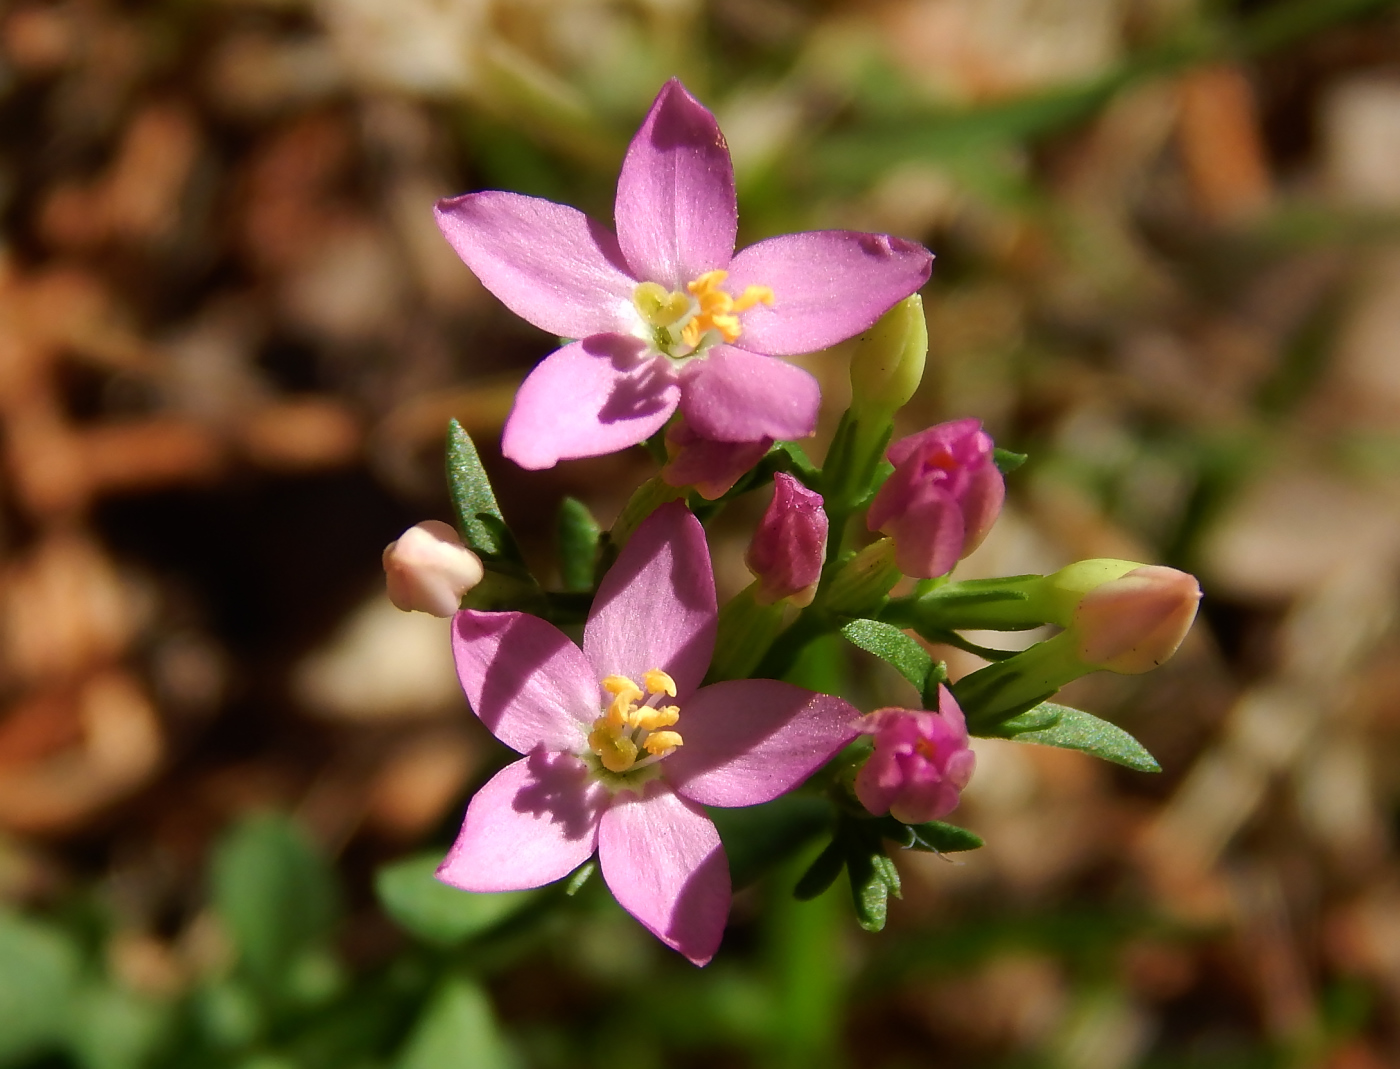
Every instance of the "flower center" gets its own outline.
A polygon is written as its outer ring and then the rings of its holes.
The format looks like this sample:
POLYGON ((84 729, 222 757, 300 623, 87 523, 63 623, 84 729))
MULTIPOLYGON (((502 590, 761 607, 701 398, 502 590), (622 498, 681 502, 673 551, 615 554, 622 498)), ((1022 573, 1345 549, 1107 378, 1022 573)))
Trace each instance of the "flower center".
POLYGON ((646 693, 630 678, 612 674, 601 681, 601 687, 612 697, 603 715, 596 719, 588 738, 588 746, 608 771, 617 774, 632 771, 658 762, 684 743, 680 734, 668 729, 677 723, 680 714, 678 706, 658 704, 663 696, 676 697, 676 687, 672 677, 659 669, 652 669, 645 673, 643 680, 646 693))
POLYGON ((686 286, 686 291, 668 291, 656 282, 642 282, 634 289, 633 302, 657 349, 671 358, 682 358, 718 342, 732 343, 742 334, 738 314, 760 303, 770 306, 775 302, 773 292, 768 286, 750 285, 737 299, 721 287, 729 275, 727 271, 715 270, 703 274, 686 286))

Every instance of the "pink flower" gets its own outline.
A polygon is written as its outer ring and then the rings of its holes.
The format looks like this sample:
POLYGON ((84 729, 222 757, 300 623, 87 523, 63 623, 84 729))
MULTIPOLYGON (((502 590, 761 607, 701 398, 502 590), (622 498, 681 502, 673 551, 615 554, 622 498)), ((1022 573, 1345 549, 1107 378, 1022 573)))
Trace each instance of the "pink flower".
POLYGON ((975 768, 975 755, 969 748, 964 716, 948 689, 940 685, 938 712, 886 708, 869 714, 860 730, 874 736, 874 752, 857 774, 854 786, 857 797, 868 810, 877 815, 889 813, 906 824, 918 824, 942 818, 958 806, 960 791, 966 786, 975 768))
POLYGON ((1005 493, 1003 477, 993 461, 993 443, 977 419, 964 419, 936 425, 892 444, 886 455, 896 469, 876 493, 867 516, 868 528, 894 538, 896 562, 901 572, 911 577, 928 578, 944 575, 980 544, 1001 510, 1005 493))
POLYGON ((441 617, 449 617, 457 613, 462 596, 481 582, 484 574, 479 558, 464 546, 455 529, 442 521, 428 520, 411 527, 385 549, 382 558, 390 601, 403 611, 420 611, 441 617))
POLYGON ((616 236, 571 207, 508 192, 486 191, 444 200, 437 205, 437 221, 448 241, 488 289, 516 313, 545 331, 575 340, 549 356, 524 380, 504 429, 502 451, 525 468, 547 468, 561 459, 607 454, 643 441, 663 426, 678 406, 698 435, 727 443, 802 437, 813 432, 820 392, 811 374, 772 357, 815 351, 869 328, 888 307, 917 290, 929 277, 932 254, 917 244, 884 235, 823 231, 773 237, 734 254, 738 215, 729 150, 713 116, 673 78, 662 89, 623 160, 615 204, 616 236))
POLYGON ((788 596, 798 605, 810 604, 820 577, 827 547, 828 523, 821 495, 806 488, 789 474, 777 473, 774 477, 774 495, 756 531, 745 558, 747 567, 760 581, 758 601, 762 604, 770 604, 788 596))
POLYGON ((501 771, 471 799, 461 833, 437 874, 444 882, 470 891, 489 892, 533 888, 561 878, 597 852, 602 874, 620 904, 657 937, 699 965, 713 957, 721 938, 731 900, 728 867, 718 834, 701 806, 747 806, 765 802, 799 785, 857 733, 858 712, 844 701, 773 680, 736 680, 698 689, 713 650, 717 611, 711 564, 702 527, 680 503, 670 503, 640 525, 601 584, 578 647, 549 623, 523 613, 460 611, 454 622, 454 653, 461 682, 475 714, 502 742, 527 756, 501 771))
POLYGON ((695 432, 682 416, 667 428, 665 439, 669 460, 660 475, 667 484, 677 487, 693 486, 700 495, 708 500, 715 500, 722 496, 767 453, 774 440, 770 438, 738 442, 718 441, 705 438, 695 432))

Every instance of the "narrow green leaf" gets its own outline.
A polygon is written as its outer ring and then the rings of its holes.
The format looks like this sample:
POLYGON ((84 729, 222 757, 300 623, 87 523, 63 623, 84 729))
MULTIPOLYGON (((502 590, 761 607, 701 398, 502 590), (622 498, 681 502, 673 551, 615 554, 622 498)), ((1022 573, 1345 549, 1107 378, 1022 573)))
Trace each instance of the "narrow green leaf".
POLYGON ((467 545, 488 563, 520 564, 521 558, 513 537, 508 529, 473 441, 457 420, 453 419, 449 425, 447 451, 447 473, 452 501, 458 518, 458 526, 467 545))
POLYGON ((424 941, 443 946, 453 945, 489 930, 516 912, 533 897, 534 892, 473 893, 447 886, 435 879, 434 874, 441 861, 439 853, 427 853, 402 860, 379 869, 375 877, 375 891, 386 912, 401 926, 424 941))
POLYGON ((853 902, 858 922, 865 930, 874 932, 882 930, 886 922, 889 896, 901 897, 901 885, 896 867, 885 852, 880 831, 875 821, 847 822, 843 835, 846 851, 846 863, 850 879, 853 902))
POLYGON ((821 895, 840 875, 846 864, 846 847, 838 838, 834 838, 811 864, 794 887, 793 896, 799 900, 808 901, 821 895))
POLYGON ((262 814, 243 819, 219 844, 212 859, 210 875, 214 905, 242 959, 252 973, 265 982, 282 981, 285 968, 302 952, 328 940, 338 915, 339 891, 332 871, 298 826, 280 814, 262 814))
POLYGON ((58 1039, 63 1033, 67 1023, 65 1017, 78 974, 78 955, 73 945, 61 930, 30 920, 0 909, 0 1063, 8 1064, 58 1039))
POLYGON ((939 821, 933 821, 918 825, 907 826, 912 833, 911 848, 927 852, 948 853, 965 851, 979 848, 984 845, 984 841, 974 833, 965 829, 939 821))
POLYGON ((488 998, 477 984, 462 977, 450 977, 438 990, 418 1021, 394 1064, 394 1069, 515 1069, 519 1061, 501 1034, 488 998))
POLYGON ((557 538, 562 582, 566 591, 585 592, 592 589, 601 533, 600 527, 585 504, 572 497, 565 497, 560 505, 557 521, 557 538))
POLYGON ((1008 474, 1015 471, 1027 461, 1028 455, 1011 451, 997 446, 993 452, 993 461, 1002 474, 1008 474))
POLYGON ((1111 762, 1142 772, 1160 772, 1160 765, 1138 740, 1120 727, 1078 709, 1048 702, 1044 702, 1015 718, 998 725, 995 733, 1021 741, 1082 751, 1111 762), (1043 723, 1045 717, 1056 713, 1056 718, 1046 726, 1028 727, 1017 730, 1021 723, 1034 724, 1043 723))
POLYGON ((858 619, 841 628, 841 634, 851 643, 889 663, 922 694, 925 689, 933 663, 932 657, 917 641, 895 626, 870 619, 858 619))

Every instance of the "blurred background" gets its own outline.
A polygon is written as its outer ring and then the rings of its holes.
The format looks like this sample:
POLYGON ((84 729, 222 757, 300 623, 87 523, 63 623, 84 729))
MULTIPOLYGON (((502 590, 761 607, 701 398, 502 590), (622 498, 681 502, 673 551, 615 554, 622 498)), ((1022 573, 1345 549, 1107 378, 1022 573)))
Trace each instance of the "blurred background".
MULTIPOLYGON (((0 13, 0 1065, 30 1069, 228 1066, 233 1069, 757 1066, 1376 1069, 1400 1063, 1400 576, 1400 4, 1354 0, 8 0, 0 13), (970 415, 1031 461, 1011 478, 1007 514, 960 576, 1039 572, 1091 555, 1167 563, 1202 577, 1203 615, 1176 659, 1149 677, 1088 677, 1064 697, 1137 733, 1165 769, 1148 777, 1065 751, 987 741, 956 820, 987 838, 983 851, 898 857, 906 891, 880 936, 858 931, 843 886, 808 904, 789 896, 820 826, 800 803, 760 826, 736 816, 722 824, 739 891, 723 950, 699 972, 640 930, 600 886, 481 898, 440 891, 429 878, 473 789, 509 756, 469 716, 452 674, 445 621, 393 611, 383 593, 379 551, 413 521, 450 517, 441 470, 445 425, 455 415, 479 441, 505 511, 541 576, 550 576, 554 513, 564 494, 584 500, 606 526, 652 466, 642 451, 526 473, 498 457, 499 429, 521 375, 555 344, 490 298, 436 233, 434 198, 494 186, 569 202, 606 221, 621 152, 661 83, 675 73, 717 114, 734 153, 744 243, 789 230, 843 227, 892 232, 932 247, 929 373, 900 430, 970 415)), ((722 589, 736 591, 758 499, 730 508, 711 531, 722 589)), ((831 654, 822 677, 872 707, 899 697, 875 666, 831 654)), ((847 398, 845 350, 802 358, 825 388, 818 460, 847 398)))

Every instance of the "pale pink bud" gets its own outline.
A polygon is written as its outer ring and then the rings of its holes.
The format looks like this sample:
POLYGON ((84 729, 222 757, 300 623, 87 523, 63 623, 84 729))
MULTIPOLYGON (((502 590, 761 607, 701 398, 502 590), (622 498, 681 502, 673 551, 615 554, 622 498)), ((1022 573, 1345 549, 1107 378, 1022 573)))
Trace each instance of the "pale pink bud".
POLYGON ((1147 672, 1171 658, 1194 622, 1201 594, 1197 580, 1189 574, 1163 566, 1141 566, 1099 586, 1085 594, 1074 611, 1069 630, 1078 637, 1078 654, 1086 664, 1125 674, 1147 672))
POLYGON ((773 439, 766 438, 755 441, 727 442, 705 438, 688 425, 682 416, 667 429, 665 440, 669 460, 660 475, 667 484, 676 487, 692 486, 706 500, 715 500, 724 494, 767 453, 773 444, 773 439))
POLYGON ((976 419, 965 419, 937 425, 892 444, 886 454, 895 469, 874 497, 867 516, 868 528, 894 538, 898 568, 907 576, 930 579, 948 573, 958 561, 972 552, 982 541, 999 514, 1005 494, 1003 477, 993 461, 993 443, 976 419))
POLYGON ((946 686, 939 686, 938 712, 892 708, 880 709, 865 716, 861 731, 874 736, 874 751, 855 777, 854 788, 859 801, 877 817, 888 813, 906 824, 919 824, 939 819, 957 807, 961 790, 967 785, 975 768, 976 756, 969 748, 969 739, 962 712, 946 686))
POLYGON ((774 495, 756 531, 745 558, 748 569, 760 580, 756 600, 761 604, 769 604, 787 596, 797 605, 810 605, 819 581, 827 547, 828 523, 821 495, 808 489, 790 475, 778 472, 774 477, 774 495))
POLYGON ((450 617, 456 613, 463 595, 481 582, 484 573, 479 557, 463 545, 455 530, 449 524, 430 519, 411 527, 385 549, 382 558, 390 601, 403 611, 420 611, 441 617, 450 617))

